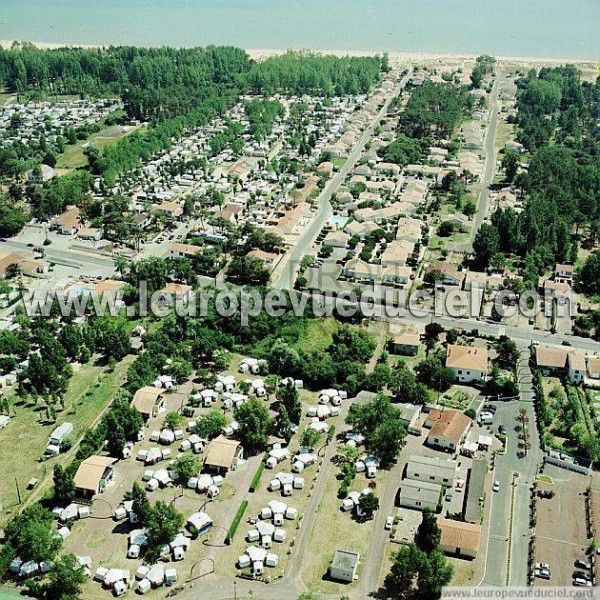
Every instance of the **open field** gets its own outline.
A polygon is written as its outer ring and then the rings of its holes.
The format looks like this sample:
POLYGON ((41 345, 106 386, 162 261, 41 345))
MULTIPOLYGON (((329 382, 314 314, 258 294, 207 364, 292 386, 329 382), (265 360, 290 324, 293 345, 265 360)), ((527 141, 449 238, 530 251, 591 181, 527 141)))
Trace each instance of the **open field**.
MULTIPOLYGON (((335 476, 340 471, 336 468, 331 471, 324 494, 318 506, 315 524, 312 530, 309 545, 312 550, 302 560, 302 578, 309 589, 324 593, 343 594, 345 589, 354 585, 331 581, 327 578, 329 565, 337 549, 360 553, 362 562, 365 558, 374 529, 374 521, 357 522, 351 512, 343 512, 340 507, 342 501, 336 496, 340 483, 335 476)), ((383 487, 387 472, 379 469, 375 480, 367 480, 364 473, 358 473, 349 490, 361 491, 371 482, 375 482, 374 494, 378 495, 378 489, 383 487)), ((360 578, 361 565, 357 571, 360 578)))
POLYGON ((582 475, 547 465, 544 469, 546 474, 552 476, 553 484, 540 483, 539 488, 555 491, 555 496, 550 499, 538 498, 537 503, 537 514, 535 556, 535 562, 545 562, 549 564, 552 576, 550 582, 536 577, 534 585, 547 586, 566 586, 571 585, 575 559, 585 557, 588 544, 586 528, 585 501, 585 493, 590 479, 582 475))
MULTIPOLYGON (((77 440, 105 408, 115 392, 124 380, 127 369, 134 357, 127 357, 110 373, 106 367, 91 364, 83 366, 72 378, 65 397, 65 409, 58 413, 57 423, 45 423, 45 412, 40 407, 20 400, 13 404, 15 414, 8 425, 0 434, 0 453, 4 466, 12 476, 0 478, 0 496, 3 506, 2 519, 9 517, 17 507, 16 478, 23 498, 25 501, 31 493, 25 489, 28 481, 34 477, 40 479, 51 474, 53 466, 56 462, 66 463, 64 455, 40 462, 40 458, 43 454, 50 434, 57 425, 67 421, 73 423, 74 429, 71 440, 77 440), (18 453, 13 450, 19 448, 18 453)), ((40 481, 38 488, 44 484, 40 481)))
POLYGON ((85 141, 81 141, 74 145, 68 147, 62 155, 58 159, 56 166, 59 169, 77 169, 87 166, 87 160, 84 154, 85 147, 92 144, 102 151, 106 147, 114 144, 137 128, 130 127, 124 127, 116 125, 108 127, 91 136, 85 141))

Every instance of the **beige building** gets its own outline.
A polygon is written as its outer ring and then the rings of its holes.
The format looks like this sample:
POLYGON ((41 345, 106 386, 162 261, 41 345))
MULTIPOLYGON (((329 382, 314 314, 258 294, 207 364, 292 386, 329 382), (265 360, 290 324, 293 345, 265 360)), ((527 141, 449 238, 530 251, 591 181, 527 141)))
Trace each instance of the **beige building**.
POLYGON ((474 559, 477 555, 480 547, 481 531, 481 525, 477 523, 469 523, 443 518, 438 518, 438 525, 441 531, 440 544, 440 549, 446 554, 462 558, 474 559))
POLYGON ((114 470, 113 466, 117 459, 109 457, 105 457, 93 455, 82 462, 79 467, 74 477, 75 492, 78 499, 87 500, 91 500, 93 496, 104 491, 108 482, 114 477, 114 470))
POLYGON ((164 407, 164 399, 162 389, 151 386, 145 386, 136 391, 131 402, 131 406, 138 410, 144 420, 156 417, 164 407))
POLYGON ((204 465, 206 469, 220 473, 226 473, 231 470, 236 470, 239 462, 243 457, 243 449, 239 441, 230 439, 220 435, 209 443, 206 454, 204 465))

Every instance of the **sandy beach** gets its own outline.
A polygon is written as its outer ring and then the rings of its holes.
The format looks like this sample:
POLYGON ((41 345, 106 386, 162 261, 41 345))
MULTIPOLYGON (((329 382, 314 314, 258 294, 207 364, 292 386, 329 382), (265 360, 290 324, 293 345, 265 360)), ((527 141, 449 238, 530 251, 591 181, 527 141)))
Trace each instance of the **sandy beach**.
MULTIPOLYGON (((399 62, 426 63, 438 61, 442 63, 449 61, 467 61, 476 59, 477 54, 465 54, 388 51, 390 60, 399 62)), ((596 64, 592 61, 588 61, 577 59, 561 58, 522 57, 516 56, 496 56, 497 60, 509 64, 539 65, 576 64, 586 68, 596 69, 596 64)), ((383 54, 381 50, 364 51, 348 50, 305 49, 300 51, 341 56, 369 56, 383 54)), ((266 49, 244 48, 250 57, 255 60, 264 60, 271 56, 278 55, 289 51, 285 49, 266 49)), ((53 49, 64 47, 97 48, 102 46, 94 45, 40 42, 30 42, 40 49, 53 49)), ((10 48, 14 42, 10 40, 0 40, 0 46, 6 49, 10 48)))

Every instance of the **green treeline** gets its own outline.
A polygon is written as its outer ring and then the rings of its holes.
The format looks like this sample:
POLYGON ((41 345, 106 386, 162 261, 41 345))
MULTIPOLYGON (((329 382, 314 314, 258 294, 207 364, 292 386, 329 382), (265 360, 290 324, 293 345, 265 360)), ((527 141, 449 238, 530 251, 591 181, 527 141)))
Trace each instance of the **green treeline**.
POLYGON ((243 50, 231 47, 213 47, 185 49, 161 48, 113 47, 99 49, 63 48, 43 51, 28 43, 7 50, 0 49, 0 81, 9 91, 34 97, 70 94, 89 96, 114 95, 121 97, 131 118, 158 119, 195 112, 208 98, 234 96, 243 91, 267 95, 272 93, 340 95, 367 93, 379 77, 385 61, 379 57, 341 57, 299 53, 290 53, 272 57, 260 63, 252 61, 243 50))
POLYGON ((282 104, 278 102, 267 101, 256 99, 246 102, 244 107, 249 122, 250 132, 256 140, 260 141, 269 135, 272 130, 274 122, 277 117, 284 117, 285 110, 282 104))
POLYGON ((435 83, 427 80, 421 87, 414 88, 406 106, 400 118, 398 131, 396 139, 388 145, 380 149, 378 153, 385 161, 394 163, 403 168, 410 163, 418 163, 426 157, 428 148, 437 139, 451 138, 457 126, 470 114, 473 107, 473 98, 465 88, 446 83, 435 83))
POLYGON ((473 98, 466 89, 445 83, 435 83, 427 80, 422 86, 414 89, 403 113, 400 122, 401 131, 410 137, 415 138, 431 137, 441 139, 451 137, 455 129, 470 112, 473 106, 473 98))
POLYGON ((525 209, 519 213, 511 209, 498 210, 493 214, 490 225, 484 224, 473 241, 479 267, 486 268, 497 255, 514 254, 522 258, 525 284, 537 285, 538 277, 548 267, 557 262, 576 262, 578 245, 586 235, 592 243, 600 236, 600 145, 597 135, 596 120, 599 108, 600 88, 598 84, 581 83, 579 72, 572 66, 551 69, 542 69, 537 76, 533 71, 519 82, 517 129, 517 137, 532 152, 528 171, 517 175, 514 182, 526 196, 525 209))
POLYGON ((368 93, 373 83, 379 80, 381 70, 385 68, 385 59, 378 57, 340 57, 329 55, 324 56, 308 53, 297 53, 289 52, 283 55, 272 57, 260 63, 253 63, 245 79, 248 91, 268 95, 277 92, 299 95, 316 93, 328 96, 354 95, 368 93))

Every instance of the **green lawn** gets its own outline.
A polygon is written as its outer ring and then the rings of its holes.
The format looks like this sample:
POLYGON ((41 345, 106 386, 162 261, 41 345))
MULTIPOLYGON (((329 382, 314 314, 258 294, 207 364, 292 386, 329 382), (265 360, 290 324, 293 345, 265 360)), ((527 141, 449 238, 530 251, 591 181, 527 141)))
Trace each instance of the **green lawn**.
POLYGON ((104 129, 88 138, 88 140, 78 142, 77 144, 68 147, 62 155, 58 159, 56 167, 60 169, 77 169, 87 166, 87 160, 84 154, 84 144, 89 143, 94 145, 101 150, 106 147, 114 144, 128 134, 133 130, 124 131, 122 127, 118 126, 112 126, 104 129))
POLYGON ((14 403, 9 424, 0 433, 0 454, 5 472, 11 475, 0 478, 0 502, 3 507, 0 522, 8 518, 18 505, 17 481, 23 500, 33 492, 26 489, 27 482, 34 477, 40 480, 36 489, 43 487, 43 479, 51 473, 54 463, 59 460, 65 463, 65 455, 44 461, 40 461, 48 441, 49 435, 57 425, 67 421, 73 423, 74 431, 71 437, 74 442, 78 440, 104 409, 115 392, 124 381, 127 369, 134 357, 130 356, 117 365, 113 372, 108 372, 106 367, 90 364, 83 367, 72 376, 65 398, 65 409, 57 414, 57 423, 46 423, 45 418, 45 411, 36 405, 18 400, 14 403))
POLYGON ((333 334, 338 328, 338 322, 332 318, 319 318, 308 321, 304 331, 296 345, 297 349, 302 349, 306 351, 318 350, 323 352, 331 343, 333 338, 333 334))
POLYGON ((30 597, 28 596, 24 596, 19 593, 18 592, 6 589, 0 589, 0 600, 12 600, 21 599, 21 600, 25 597, 30 597))

